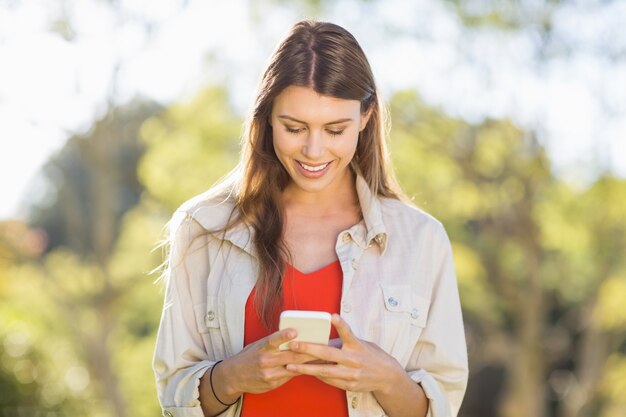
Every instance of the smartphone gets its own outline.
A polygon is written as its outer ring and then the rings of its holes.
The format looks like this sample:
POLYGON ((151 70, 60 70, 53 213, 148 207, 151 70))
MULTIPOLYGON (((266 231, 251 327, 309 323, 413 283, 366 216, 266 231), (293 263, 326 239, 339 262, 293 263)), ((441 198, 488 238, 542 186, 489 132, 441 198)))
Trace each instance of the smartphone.
POLYGON ((279 350, 289 350, 288 344, 292 341, 300 341, 328 345, 331 327, 331 314, 327 312, 315 311, 285 310, 280 315, 279 326, 279 330, 290 328, 294 328, 298 334, 296 338, 280 345, 279 350))

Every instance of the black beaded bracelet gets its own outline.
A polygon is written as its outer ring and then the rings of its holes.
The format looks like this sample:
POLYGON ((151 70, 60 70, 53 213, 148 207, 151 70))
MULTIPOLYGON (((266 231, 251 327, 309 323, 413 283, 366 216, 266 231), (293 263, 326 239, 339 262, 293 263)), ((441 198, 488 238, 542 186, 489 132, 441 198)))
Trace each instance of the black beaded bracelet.
POLYGON ((229 407, 237 403, 238 399, 234 402, 230 404, 226 403, 225 403, 218 398, 214 389, 212 378, 213 372, 216 367, 223 360, 218 360, 211 368, 209 378, 210 386, 213 394, 216 400, 223 405, 229 407))

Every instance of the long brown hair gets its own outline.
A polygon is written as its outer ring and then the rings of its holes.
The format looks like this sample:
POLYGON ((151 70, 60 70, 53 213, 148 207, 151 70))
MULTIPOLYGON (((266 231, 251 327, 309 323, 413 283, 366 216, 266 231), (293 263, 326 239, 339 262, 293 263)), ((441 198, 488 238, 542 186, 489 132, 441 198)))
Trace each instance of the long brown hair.
POLYGON ((361 103, 361 113, 371 111, 371 115, 365 128, 361 131, 355 155, 351 164, 352 169, 364 178, 375 195, 397 199, 401 195, 388 164, 386 144, 386 119, 368 60, 355 38, 346 30, 335 24, 307 20, 296 23, 274 52, 261 80, 253 109, 246 123, 243 139, 243 150, 240 163, 236 171, 239 178, 232 188, 238 214, 227 228, 243 222, 254 230, 254 244, 258 254, 259 276, 256 285, 257 312, 268 329, 275 327, 276 317, 282 306, 282 280, 285 260, 289 259, 289 253, 283 239, 283 209, 280 205, 279 196, 291 180, 289 175, 276 156, 273 146, 272 127, 269 122, 274 100, 288 86, 308 87, 323 95, 344 99, 357 100, 361 103))

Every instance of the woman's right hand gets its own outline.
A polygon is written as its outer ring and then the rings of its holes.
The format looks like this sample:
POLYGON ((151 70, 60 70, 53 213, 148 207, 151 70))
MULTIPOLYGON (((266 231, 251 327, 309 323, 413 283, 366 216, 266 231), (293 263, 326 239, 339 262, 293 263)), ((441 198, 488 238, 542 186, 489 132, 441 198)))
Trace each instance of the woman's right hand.
POLYGON ((289 328, 278 331, 247 346, 237 354, 223 360, 215 370, 213 377, 213 385, 220 400, 229 403, 234 401, 244 393, 261 393, 272 390, 282 385, 295 376, 300 374, 286 370, 285 365, 289 364, 310 362, 317 359, 309 355, 293 352, 289 350, 279 351, 279 345, 294 339, 298 333, 293 329, 289 328))

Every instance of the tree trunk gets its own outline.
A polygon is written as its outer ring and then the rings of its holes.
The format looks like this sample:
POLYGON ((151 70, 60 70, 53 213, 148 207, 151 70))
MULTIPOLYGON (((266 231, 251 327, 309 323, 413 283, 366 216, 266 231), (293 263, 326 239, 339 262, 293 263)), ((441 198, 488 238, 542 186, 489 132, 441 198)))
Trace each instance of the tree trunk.
POLYGON ((124 396, 119 388, 119 382, 112 365, 112 354, 110 350, 110 339, 114 324, 114 308, 116 297, 114 294, 110 294, 111 289, 105 288, 101 298, 99 304, 96 308, 100 314, 98 322, 99 327, 93 335, 92 342, 84 344, 88 347, 87 356, 90 368, 97 377, 100 388, 102 393, 108 401, 112 417, 128 417, 127 407, 124 396))
POLYGON ((536 231, 536 227, 531 218, 526 217, 519 223, 520 229, 519 233, 525 243, 526 263, 526 269, 527 285, 520 284, 519 293, 513 308, 518 324, 514 332, 517 343, 512 352, 511 360, 508 364, 509 374, 509 391, 508 396, 505 400, 502 414, 506 417, 547 417, 545 385, 544 340, 544 327, 546 313, 540 267, 541 259, 541 249, 538 245, 538 237, 536 231))
POLYGON ((510 361, 507 363, 509 372, 508 383, 509 388, 507 397, 504 402, 502 414, 506 417, 541 417, 546 416, 544 386, 545 382, 544 373, 544 366, 542 358, 542 310, 540 298, 531 297, 523 301, 525 311, 520 314, 521 326, 517 335, 517 345, 513 347, 510 357, 510 361))
POLYGON ((577 353, 577 366, 571 380, 571 384, 564 399, 560 403, 558 413, 559 417, 580 417, 583 409, 592 399, 596 398, 595 393, 598 385, 601 381, 606 361, 612 350, 609 335, 595 327, 591 319, 595 306, 595 300, 587 303, 581 310, 583 331, 581 337, 580 347, 577 353))

